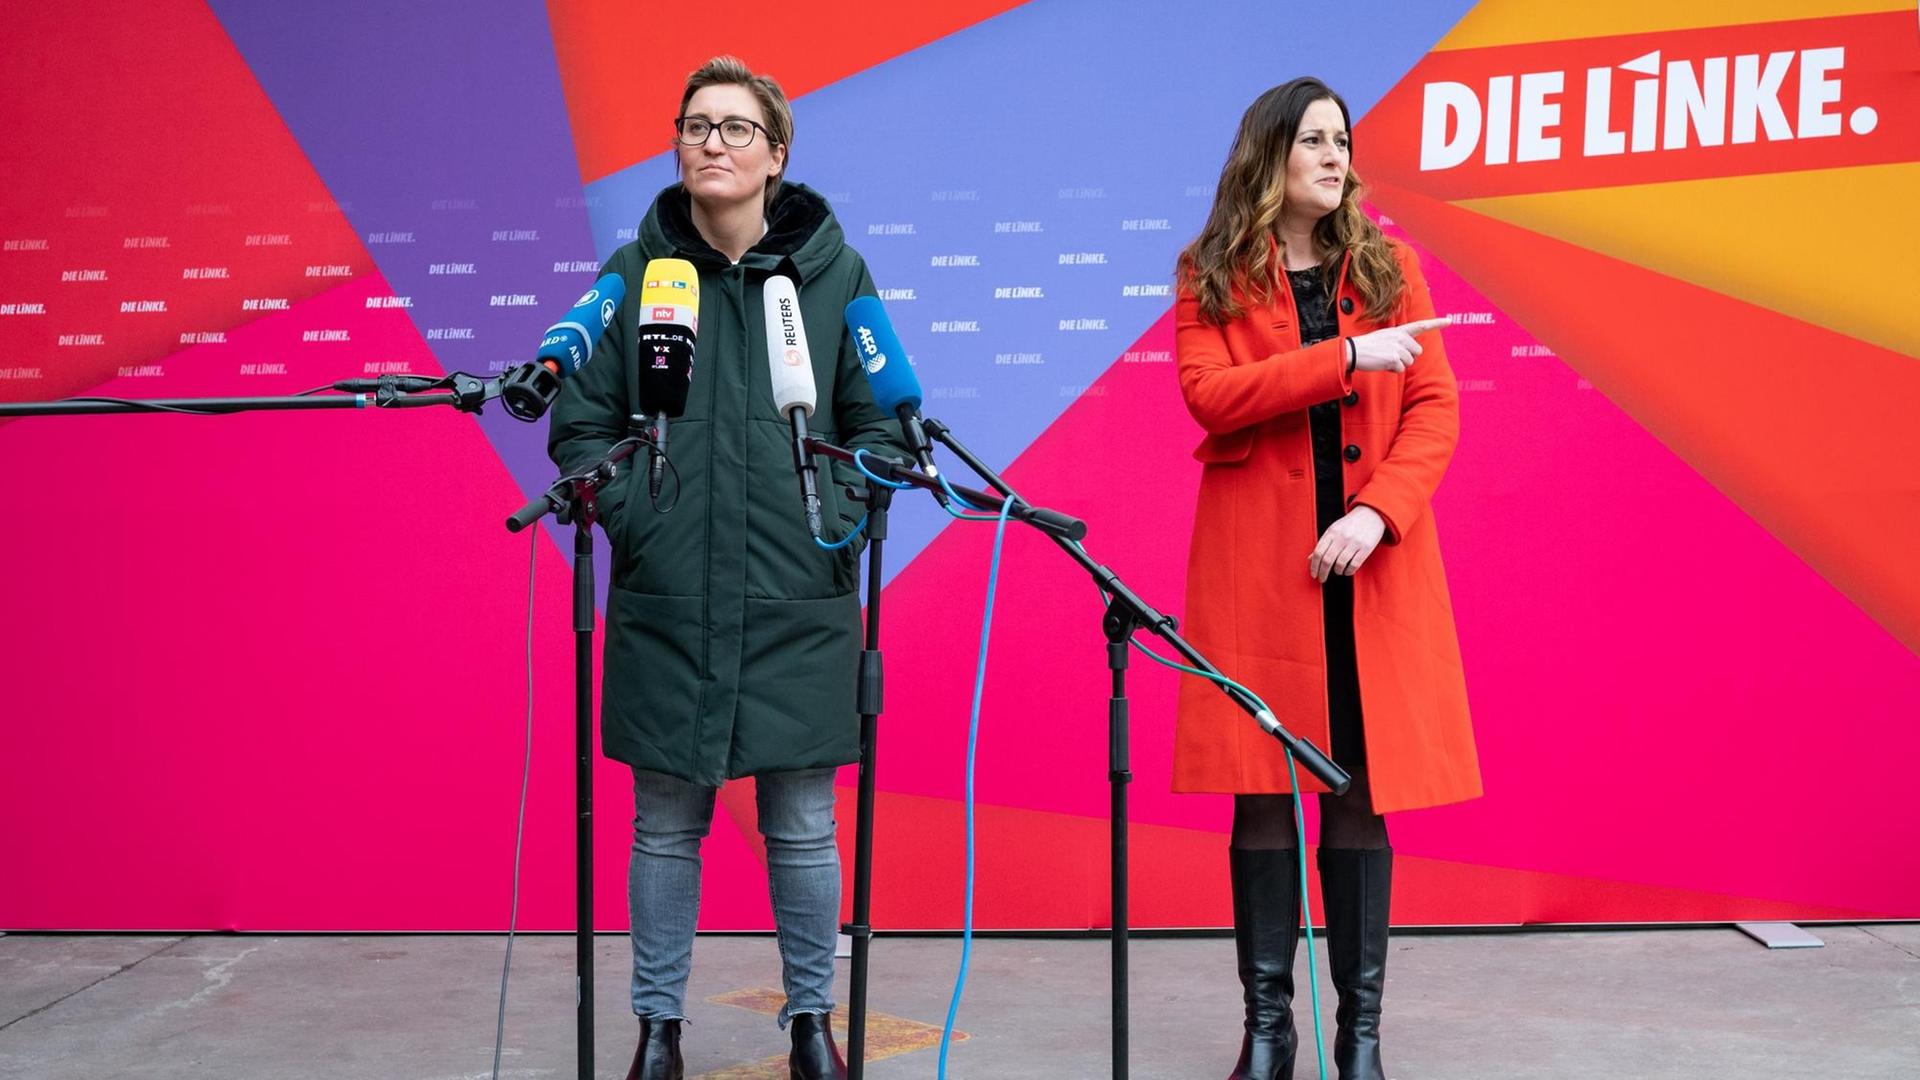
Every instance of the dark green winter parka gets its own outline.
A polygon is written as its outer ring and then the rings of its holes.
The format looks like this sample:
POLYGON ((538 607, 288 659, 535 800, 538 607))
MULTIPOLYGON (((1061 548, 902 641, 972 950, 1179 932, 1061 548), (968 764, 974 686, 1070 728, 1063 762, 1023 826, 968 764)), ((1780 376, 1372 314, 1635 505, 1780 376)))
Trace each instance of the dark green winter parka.
MULTIPOLYGON (((567 473, 589 466, 627 432, 644 266, 652 258, 675 257, 692 261, 700 277, 697 349, 685 415, 670 421, 668 451, 679 478, 679 501, 664 515, 649 505, 643 455, 602 495, 602 523, 612 548, 602 694, 602 747, 608 757, 712 787, 732 777, 851 763, 859 754, 854 696, 860 636, 859 542, 831 553, 814 544, 807 529, 792 457, 790 428, 773 404, 765 338, 762 286, 775 273, 796 282, 816 382, 818 403, 809 427, 821 439, 904 458, 897 423, 877 407, 842 319, 846 303, 875 291, 862 257, 849 246, 825 199, 803 185, 783 183, 770 211, 768 234, 735 265, 707 244, 693 226, 688 193, 678 183, 659 194, 640 226, 637 239, 617 250, 602 271, 622 274, 627 290, 618 315, 586 364, 566 382, 552 412, 549 455, 567 473)), ((858 474, 823 462, 818 484, 829 540, 844 537, 862 514, 840 488, 858 474)), ((669 474, 661 502, 674 494, 669 474)))

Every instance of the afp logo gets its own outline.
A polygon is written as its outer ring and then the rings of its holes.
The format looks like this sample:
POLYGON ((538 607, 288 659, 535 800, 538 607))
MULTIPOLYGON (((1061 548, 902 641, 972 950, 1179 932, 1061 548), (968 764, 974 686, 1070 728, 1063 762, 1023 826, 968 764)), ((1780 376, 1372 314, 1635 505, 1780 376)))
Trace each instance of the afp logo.
POLYGON ((887 356, 880 351, 871 331, 865 326, 857 327, 858 343, 864 357, 863 365, 869 375, 877 374, 886 366, 887 356))

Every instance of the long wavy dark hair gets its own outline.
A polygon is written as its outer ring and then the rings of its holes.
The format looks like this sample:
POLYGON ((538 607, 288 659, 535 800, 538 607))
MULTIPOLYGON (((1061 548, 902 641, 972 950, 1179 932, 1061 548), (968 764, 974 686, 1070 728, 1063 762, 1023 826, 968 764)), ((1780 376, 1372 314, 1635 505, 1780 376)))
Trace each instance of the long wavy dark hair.
MULTIPOLYGON (((1199 236, 1178 256, 1177 281, 1197 296, 1204 319, 1218 325, 1244 314, 1244 302, 1270 303, 1279 279, 1278 230, 1284 206, 1287 161, 1304 113, 1314 101, 1333 100, 1351 132, 1351 120, 1344 100, 1321 80, 1303 76, 1264 92, 1246 110, 1223 168, 1209 217, 1199 236)), ((1370 320, 1380 323, 1397 313, 1405 291, 1405 279, 1384 235, 1359 207, 1364 184, 1350 167, 1339 206, 1319 220, 1312 231, 1317 245, 1327 253, 1322 267, 1331 283, 1343 258, 1349 258, 1348 277, 1361 296, 1370 320)))

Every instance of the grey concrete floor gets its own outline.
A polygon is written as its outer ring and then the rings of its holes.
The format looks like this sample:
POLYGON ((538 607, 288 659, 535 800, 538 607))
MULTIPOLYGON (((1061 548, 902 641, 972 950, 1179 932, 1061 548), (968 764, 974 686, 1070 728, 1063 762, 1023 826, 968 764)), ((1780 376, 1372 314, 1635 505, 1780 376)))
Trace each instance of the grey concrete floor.
MULTIPOLYGON (((1397 1080, 1488 1078, 1920 1078, 1920 924, 1817 927, 1826 948, 1770 952, 1730 929, 1395 936, 1391 948, 1384 1031, 1389 1073, 1397 1080)), ((503 937, 477 936, 54 936, 0 936, 0 1078, 116 1078, 448 1080, 489 1077, 503 937)), ((1110 1075, 1107 946, 1102 940, 978 939, 949 1073, 967 1078, 1095 1078, 1110 1075)), ((1133 942, 1131 1075, 1142 1078, 1223 1077, 1237 1048, 1240 1003, 1229 939, 1161 938, 1133 942)), ((726 936, 698 940, 686 1039, 689 1076, 784 1078, 784 1039, 769 1014, 779 1003, 777 950, 770 938, 726 936)), ((873 1080, 935 1075, 937 1039, 959 955, 958 939, 880 938, 874 943, 870 1011, 873 1080)), ((540 935, 517 942, 500 1076, 573 1077, 572 938, 540 935)), ((625 938, 603 935, 596 947, 597 1076, 623 1077, 634 1029, 624 998, 625 938)), ((1317 1076, 1309 1054, 1297 1076, 1317 1076)), ((1296 1013, 1310 1039, 1309 1011, 1296 1013)))

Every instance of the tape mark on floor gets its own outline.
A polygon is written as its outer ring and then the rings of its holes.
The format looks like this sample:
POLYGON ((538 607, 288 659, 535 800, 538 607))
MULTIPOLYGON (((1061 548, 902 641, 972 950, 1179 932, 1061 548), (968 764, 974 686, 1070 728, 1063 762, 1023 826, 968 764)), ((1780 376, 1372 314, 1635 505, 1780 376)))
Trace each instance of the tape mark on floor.
MULTIPOLYGON (((940 1043, 941 1027, 869 1010, 867 1015, 865 1058, 870 1062, 936 1047, 940 1043)), ((788 1056, 783 1053, 760 1061, 703 1073, 695 1080, 789 1080, 788 1056)), ((787 999, 782 991, 770 988, 748 988, 707 998, 710 1003, 731 1006, 776 1017, 787 999)), ((844 1006, 834 1011, 832 1025, 836 1040, 845 1052, 847 1011, 844 1006)), ((968 1038, 966 1033, 956 1030, 952 1040, 957 1043, 968 1038)))

